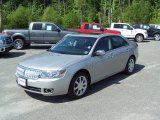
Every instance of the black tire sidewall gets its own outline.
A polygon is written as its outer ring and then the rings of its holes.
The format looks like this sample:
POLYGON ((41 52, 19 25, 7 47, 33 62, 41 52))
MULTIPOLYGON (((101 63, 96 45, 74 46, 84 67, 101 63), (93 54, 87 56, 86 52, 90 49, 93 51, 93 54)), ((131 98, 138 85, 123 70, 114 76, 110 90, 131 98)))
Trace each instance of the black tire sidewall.
POLYGON ((89 83, 89 79, 86 73, 80 72, 76 74, 75 74, 70 83, 68 94, 70 98, 74 99, 78 99, 83 97, 86 93, 88 91, 89 83), (74 84, 75 82, 79 76, 84 76, 87 80, 87 86, 86 90, 83 95, 79 96, 76 95, 74 91, 74 84))
POLYGON ((134 68, 133 71, 131 73, 128 69, 129 65, 129 62, 132 58, 134 61, 134 67, 135 69, 135 61, 134 57, 130 57, 127 62, 127 64, 124 72, 126 73, 124 74, 131 75, 134 71, 134 68))
POLYGON ((160 39, 158 40, 155 39, 155 36, 158 35, 160 36, 160 34, 156 33, 155 35, 154 33, 154 37, 155 41, 160 41, 160 39))

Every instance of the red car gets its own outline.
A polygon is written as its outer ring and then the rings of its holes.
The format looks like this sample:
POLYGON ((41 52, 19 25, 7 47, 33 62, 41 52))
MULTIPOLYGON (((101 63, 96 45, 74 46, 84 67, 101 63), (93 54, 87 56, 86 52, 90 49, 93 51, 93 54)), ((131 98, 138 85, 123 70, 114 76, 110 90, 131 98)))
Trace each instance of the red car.
POLYGON ((80 29, 69 29, 71 30, 80 31, 78 32, 85 33, 91 33, 94 34, 92 33, 98 34, 105 33, 120 34, 121 34, 121 32, 117 30, 108 29, 98 23, 90 22, 83 22, 81 25, 80 29))

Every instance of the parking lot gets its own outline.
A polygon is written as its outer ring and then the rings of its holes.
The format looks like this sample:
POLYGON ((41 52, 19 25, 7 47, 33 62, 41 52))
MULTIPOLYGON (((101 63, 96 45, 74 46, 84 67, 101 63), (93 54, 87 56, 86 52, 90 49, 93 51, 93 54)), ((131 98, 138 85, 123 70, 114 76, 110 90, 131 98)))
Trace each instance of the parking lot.
POLYGON ((50 47, 31 46, 31 48, 23 50, 13 50, 6 55, 1 55, 0 58, 0 120, 160 120, 160 61, 160 41, 154 41, 146 41, 142 43, 138 43, 139 47, 139 58, 136 65, 136 69, 134 74, 130 76, 125 75, 122 73, 113 76, 95 84, 90 87, 89 91, 86 96, 80 99, 76 100, 70 100, 67 96, 47 97, 39 95, 27 93, 23 90, 16 84, 15 77, 16 67, 17 63, 26 58, 33 55, 38 54, 44 51, 50 47))

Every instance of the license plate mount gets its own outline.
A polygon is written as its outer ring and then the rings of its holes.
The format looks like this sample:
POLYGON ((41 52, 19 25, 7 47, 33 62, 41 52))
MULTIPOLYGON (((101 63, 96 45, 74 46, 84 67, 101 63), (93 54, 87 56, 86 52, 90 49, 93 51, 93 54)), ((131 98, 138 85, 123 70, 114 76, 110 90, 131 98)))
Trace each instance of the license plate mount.
POLYGON ((26 87, 27 85, 27 80, 22 78, 18 78, 17 81, 19 85, 26 87))

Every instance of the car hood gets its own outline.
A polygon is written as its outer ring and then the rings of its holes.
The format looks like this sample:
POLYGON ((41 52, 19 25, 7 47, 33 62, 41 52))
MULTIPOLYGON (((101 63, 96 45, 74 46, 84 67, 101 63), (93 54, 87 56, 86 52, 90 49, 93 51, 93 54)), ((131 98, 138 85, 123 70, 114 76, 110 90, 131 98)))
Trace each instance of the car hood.
POLYGON ((31 57, 19 63, 19 65, 24 67, 29 68, 43 70, 58 70, 68 67, 68 66, 79 62, 85 58, 85 56, 79 55, 71 55, 61 54, 49 52, 44 52, 46 53, 42 53, 31 57))
POLYGON ((133 29, 137 32, 148 32, 146 30, 140 29, 133 29))

